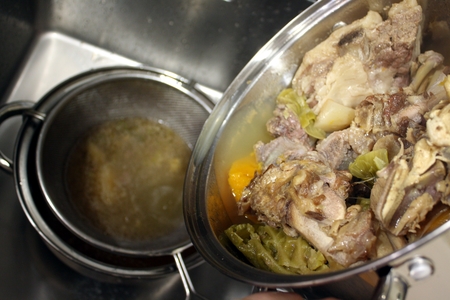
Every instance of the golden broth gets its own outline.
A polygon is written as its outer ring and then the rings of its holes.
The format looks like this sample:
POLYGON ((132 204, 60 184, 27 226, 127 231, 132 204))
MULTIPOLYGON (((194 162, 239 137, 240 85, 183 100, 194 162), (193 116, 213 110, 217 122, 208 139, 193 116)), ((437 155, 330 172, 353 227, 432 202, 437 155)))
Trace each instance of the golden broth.
POLYGON ((220 195, 228 215, 233 223, 237 223, 242 222, 242 217, 237 215, 237 210, 236 201, 231 191, 228 181, 228 176, 232 163, 240 158, 248 156, 253 150, 254 143, 261 141, 268 142, 271 138, 266 129, 266 122, 272 115, 275 105, 271 97, 257 99, 239 108, 228 123, 217 146, 216 153, 214 160, 214 169, 220 195))
POLYGON ((77 143, 69 158, 67 170, 67 181, 70 198, 80 213, 97 228, 111 236, 131 240, 142 240, 156 238, 169 234, 183 222, 182 207, 182 193, 185 174, 191 152, 185 141, 171 129, 164 125, 147 119, 135 117, 110 121, 94 128, 77 143))

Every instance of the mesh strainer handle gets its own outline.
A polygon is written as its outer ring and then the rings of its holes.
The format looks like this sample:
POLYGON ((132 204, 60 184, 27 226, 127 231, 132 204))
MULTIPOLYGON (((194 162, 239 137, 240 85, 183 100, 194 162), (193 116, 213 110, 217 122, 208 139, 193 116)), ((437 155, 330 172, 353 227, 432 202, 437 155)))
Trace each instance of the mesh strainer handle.
POLYGON ((175 261, 184 287, 185 288, 186 296, 185 300, 209 300, 202 296, 197 293, 194 288, 190 278, 186 267, 180 250, 174 254, 173 255, 175 261))
MULTIPOLYGON (((29 111, 34 104, 34 102, 28 101, 16 101, 3 105, 0 109, 0 125, 6 120, 11 117, 24 114, 29 111)), ((9 158, 0 150, 0 168, 8 173, 12 174, 13 170, 13 161, 9 158)))

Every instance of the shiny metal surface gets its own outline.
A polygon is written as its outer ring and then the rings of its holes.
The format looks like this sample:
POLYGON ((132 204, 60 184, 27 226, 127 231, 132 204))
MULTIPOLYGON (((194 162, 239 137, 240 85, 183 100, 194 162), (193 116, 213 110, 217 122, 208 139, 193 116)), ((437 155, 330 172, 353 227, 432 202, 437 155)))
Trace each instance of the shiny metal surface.
MULTIPOLYGON (((29 110, 30 110, 34 102, 28 101, 15 101, 9 105, 5 105, 0 108, 0 126, 4 122, 9 118, 16 116, 20 116, 29 110)), ((0 169, 3 169, 6 173, 11 174, 13 173, 13 163, 12 159, 4 154, 0 148, 0 169)))
MULTIPOLYGON (((317 289, 325 289, 329 283, 341 283, 341 287, 345 291, 334 290, 332 295, 346 299, 370 299, 374 294, 376 283, 392 270, 392 275, 408 263, 399 263, 409 255, 413 257, 422 255, 425 251, 424 244, 444 243, 431 254, 437 256, 441 253, 448 253, 447 238, 450 222, 420 240, 398 251, 377 260, 345 270, 324 274, 295 276, 274 274, 253 268, 233 255, 219 240, 223 231, 237 219, 234 201, 227 186, 226 169, 232 161, 251 152, 253 144, 263 137, 257 128, 265 128, 265 121, 273 109, 273 101, 281 90, 289 85, 303 55, 317 43, 326 38, 336 24, 343 22, 348 23, 365 15, 368 9, 382 9, 386 2, 378 1, 322 0, 290 23, 261 49, 231 84, 205 124, 193 154, 187 177, 188 183, 185 187, 185 219, 194 244, 207 262, 231 277, 257 286, 280 287, 301 287, 317 285, 317 289), (380 274, 372 274, 370 281, 365 275, 380 269, 380 274), (363 281, 357 287, 358 278, 363 281), (256 114, 262 118, 255 118, 256 114)), ((411 281, 410 274, 402 276, 407 284, 400 285, 404 288, 408 285, 407 299, 418 299, 415 285, 419 283, 422 292, 433 290, 433 298, 446 299, 450 290, 437 276, 433 275, 422 282, 411 281), (441 288, 435 289, 438 284, 426 286, 436 279, 441 288)), ((426 21, 434 19, 450 21, 449 9, 444 9, 442 1, 421 1, 425 8, 426 21)), ((431 259, 440 272, 446 272, 448 266, 446 262, 431 259)))
MULTIPOLYGON (((39 120, 42 125, 38 130, 38 140, 36 146, 36 170, 40 188, 51 210, 63 224, 80 239, 103 250, 113 253, 134 256, 170 255, 177 249, 182 249, 191 243, 182 219, 180 202, 180 222, 174 228, 171 234, 150 240, 137 240, 122 239, 105 233, 83 219, 67 194, 67 160, 76 142, 92 128, 116 118, 141 117, 148 118, 156 122, 161 122, 178 134, 189 147, 193 147, 204 122, 208 116, 214 105, 208 98, 191 86, 189 80, 162 70, 151 68, 104 68, 82 74, 58 87, 42 98, 31 112, 42 114, 44 118, 39 120)), ((21 143, 25 147, 33 151, 30 145, 21 143)), ((30 116, 29 110, 25 116, 30 116)))
MULTIPOLYGON (((4 44, 0 49, 0 103, 22 100, 37 101, 54 86, 75 75, 96 68, 122 65, 137 66, 142 64, 169 70, 191 79, 215 100, 247 62, 271 36, 311 3, 307 1, 281 1, 238 0, 230 2, 218 0, 158 1, 101 0, 97 1, 49 0, 6 0, 0 2, 0 36, 4 44)), ((139 282, 106 283, 81 274, 60 261, 46 246, 26 217, 17 198, 13 178, 4 172, 0 172, 0 236, 2 243, 0 250, 0 298, 12 299, 184 299, 185 293, 180 277, 175 273, 162 279, 139 282)), ((189 271, 197 292, 213 299, 239 299, 251 292, 252 286, 228 278, 206 263, 189 271)), ((0 130, 0 148, 8 157, 12 157, 15 140, 21 121, 18 117, 3 124, 0 130)))
MULTIPOLYGON (((98 265, 98 272, 93 271, 91 267, 85 268, 78 262, 72 262, 66 255, 72 251, 63 245, 52 246, 53 242, 47 241, 47 248, 36 231, 47 230, 42 222, 31 223, 27 220, 14 191, 14 187, 6 185, 0 189, 2 196, 2 212, 7 214, 1 218, 6 221, 1 228, 2 233, 8 242, 2 251, 6 250, 0 258, 2 263, 5 281, 0 284, 0 295, 6 295, 12 299, 46 299, 50 297, 67 297, 74 299, 82 298, 91 299, 109 299, 113 297, 131 299, 177 299, 185 295, 182 283, 174 268, 169 276, 158 279, 148 279, 148 274, 137 269, 128 271, 119 269, 112 271, 118 274, 123 273, 122 277, 112 278, 103 274, 110 267, 98 265), (25 282, 33 288, 44 289, 43 296, 35 295, 35 291, 31 290, 29 294, 20 288, 19 276, 23 276, 24 272, 13 272, 13 270, 25 270, 27 275, 36 269, 36 263, 39 267, 37 277, 24 278, 25 282), (127 280, 126 277, 130 275, 135 278, 141 276, 143 280, 127 280), (15 214, 10 216, 8 207, 16 207, 15 214), (52 282, 58 283, 58 289, 51 285, 47 285, 52 282), (11 227, 19 222, 21 228, 11 227), (86 287, 79 285, 80 280, 86 287), (92 289, 96 289, 96 293, 92 293, 92 289), (17 238, 12 240, 11 235, 17 238), (20 257, 19 261, 14 257, 20 257)), ((198 290, 208 295, 208 291, 202 290, 204 278, 208 278, 212 272, 224 288, 223 295, 241 297, 251 292, 251 286, 231 281, 204 263, 188 272, 193 276, 192 283, 200 286, 198 290)), ((11 142, 17 139, 17 129, 21 124, 21 117, 3 125, 1 129, 6 131, 1 136, 3 142, 7 141, 11 142)), ((39 88, 40 82, 47 82, 53 79, 40 76, 43 81, 32 80, 28 81, 19 81, 30 90, 34 91, 39 88)), ((26 69, 33 70, 34 62, 41 62, 40 55, 35 56, 30 55, 34 58, 27 61, 26 69)), ((0 171, 1 185, 11 183, 11 177, 3 179, 7 174, 0 171)), ((12 147, 2 147, 7 157, 12 157, 12 147)), ((27 215, 36 214, 36 208, 28 206, 25 211, 27 215)), ((62 63, 57 56, 52 56, 51 65, 62 63)), ((13 100, 8 103, 20 103, 13 100)), ((212 289, 209 294, 217 292, 212 289)), ((42 51, 45 57, 47 51, 42 51)), ((80 72, 87 71, 80 68, 80 72)))
POLYGON ((198 293, 196 291, 193 285, 188 272, 187 268, 181 255, 181 253, 177 253, 172 257, 174 257, 177 267, 178 270, 186 293, 186 299, 184 300, 207 300, 207 299, 198 293))
MULTIPOLYGON (((192 248, 183 220, 174 229, 170 234, 151 241, 138 242, 122 241, 105 236, 94 228, 90 228, 73 209, 65 192, 65 171, 66 158, 79 137, 93 126, 118 117, 140 116, 162 121, 175 131, 192 147, 205 120, 213 106, 210 100, 190 86, 188 80, 167 72, 151 68, 119 67, 121 68, 103 68, 82 74, 63 83, 48 93, 37 103, 29 101, 13 101, 0 108, 0 124, 8 118, 19 114, 23 116, 23 124, 17 138, 17 146, 14 154, 15 160, 2 167, 9 173, 13 171, 20 202, 29 220, 52 251, 74 269, 98 279, 103 279, 115 282, 121 278, 140 279, 155 279, 174 272, 177 268, 185 283, 188 279, 187 267, 191 268, 200 264, 201 260, 192 248)), ((6 163, 8 158, 1 153, 6 163)))

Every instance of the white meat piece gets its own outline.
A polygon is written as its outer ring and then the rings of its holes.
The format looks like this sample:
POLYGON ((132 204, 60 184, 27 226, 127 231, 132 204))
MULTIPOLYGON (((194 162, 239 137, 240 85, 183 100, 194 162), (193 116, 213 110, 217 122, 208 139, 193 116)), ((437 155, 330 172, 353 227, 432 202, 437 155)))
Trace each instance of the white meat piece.
POLYGON ((292 81, 293 87, 299 95, 306 95, 308 103, 318 115, 323 104, 328 99, 354 108, 370 94, 387 93, 392 93, 409 84, 409 70, 412 62, 418 56, 421 34, 420 25, 422 18, 422 10, 415 0, 406 0, 400 3, 393 4, 388 14, 388 19, 384 21, 378 13, 371 11, 364 17, 334 31, 328 38, 306 54, 292 81))

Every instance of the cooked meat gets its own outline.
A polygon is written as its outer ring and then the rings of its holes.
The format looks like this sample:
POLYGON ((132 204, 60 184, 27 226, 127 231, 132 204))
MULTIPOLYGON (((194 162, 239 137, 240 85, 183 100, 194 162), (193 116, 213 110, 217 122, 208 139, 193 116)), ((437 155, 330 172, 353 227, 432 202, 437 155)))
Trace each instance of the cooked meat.
POLYGON ((332 133, 327 137, 323 140, 317 143, 316 150, 324 156, 324 160, 328 163, 331 168, 336 169, 348 169, 349 163, 353 161, 356 157, 350 145, 349 140, 348 130, 343 130, 341 131, 336 131, 332 133))
POLYGON ((370 132, 366 132, 364 129, 360 128, 353 123, 351 127, 345 131, 348 131, 349 143, 353 151, 358 155, 360 155, 371 151, 376 141, 376 138, 374 134, 370 132))
POLYGON ((378 173, 378 178, 372 190, 371 197, 371 206, 377 218, 385 228, 395 235, 403 235, 409 232, 415 232, 420 223, 439 200, 446 202, 446 197, 443 188, 448 168, 437 158, 445 156, 446 148, 450 146, 449 124, 450 116, 450 105, 437 105, 429 115, 428 122, 424 122, 424 115, 429 104, 423 96, 419 102, 415 97, 414 102, 405 100, 409 97, 402 93, 398 93, 392 96, 381 98, 377 96, 370 97, 361 103, 360 107, 356 111, 355 124, 366 131, 384 135, 388 131, 393 133, 406 143, 414 146, 405 151, 394 144, 392 133, 377 140, 378 148, 389 135, 390 145, 384 144, 386 148, 391 147, 391 161, 388 167, 378 173))
POLYGON ((312 150, 314 143, 314 139, 310 138, 309 136, 302 127, 298 116, 287 104, 279 103, 273 112, 273 116, 266 124, 267 131, 275 138, 266 144, 259 142, 254 145, 254 151, 258 162, 262 163, 264 169, 276 162, 278 157, 282 157, 283 159, 294 160, 303 156, 307 151, 312 150))
POLYGON ((290 200, 287 197, 292 179, 297 174, 299 165, 297 161, 288 161, 278 166, 272 164, 260 175, 255 177, 244 190, 241 198, 238 204, 238 208, 239 214, 243 214, 251 210, 257 213, 259 221, 262 221, 273 227, 283 227, 286 222, 285 217, 287 213, 288 205, 290 200))
POLYGON ((374 134, 375 138, 377 139, 387 134, 396 134, 406 138, 408 130, 415 130, 414 135, 416 138, 425 133, 425 120, 423 116, 424 111, 422 111, 423 106, 412 104, 408 101, 408 95, 402 92, 400 92, 390 95, 380 94, 369 96, 356 107, 354 123, 352 126, 362 129, 367 133, 374 134))
POLYGON ((450 104, 445 105, 447 106, 442 107, 439 105, 434 109, 432 111, 427 122, 427 133, 430 139, 430 142, 437 146, 442 147, 450 147, 450 104))
POLYGON ((443 163, 437 159, 439 149, 429 144, 426 139, 421 139, 414 147, 414 151, 408 154, 404 154, 402 150, 390 163, 389 166, 378 172, 378 178, 372 190, 370 201, 372 210, 377 218, 388 231, 395 235, 403 235, 409 232, 415 232, 418 227, 420 222, 425 219, 425 216, 442 197, 442 183, 446 175, 446 169, 443 163))
MULTIPOLYGON (((293 87, 299 95, 306 95, 311 107, 317 107, 315 112, 317 113, 331 88, 329 85, 335 84, 335 82, 327 82, 328 75, 332 70, 337 60, 347 53, 343 53, 350 43, 347 42, 342 45, 341 40, 346 41, 353 40, 355 45, 365 45, 365 32, 375 30, 376 26, 383 22, 380 15, 374 12, 369 12, 367 16, 333 32, 328 38, 313 49, 304 55, 302 63, 297 71, 292 83, 293 87)), ((344 72, 350 75, 355 72, 360 73, 363 67, 361 63, 357 64, 350 54, 343 59, 341 64, 337 65, 350 65, 354 62, 353 72, 344 72)), ((367 75, 355 77, 354 86, 357 87, 358 92, 368 85, 368 80, 367 75)), ((355 93, 354 99, 348 98, 346 102, 359 102, 373 91, 363 91, 363 94, 355 93)), ((365 47, 360 47, 362 56, 365 58, 369 55, 365 51, 365 47)), ((333 74, 338 74, 342 76, 343 72, 336 72, 339 70, 334 70, 333 74)), ((338 98, 333 100, 340 102, 338 98)), ((334 76, 335 81, 339 78, 334 76)), ((338 87, 340 82, 338 81, 338 87)))
POLYGON ((418 56, 418 61, 420 65, 414 75, 410 86, 413 92, 421 94, 425 91, 426 83, 426 79, 430 72, 443 64, 444 58, 441 54, 433 51, 427 51, 418 56))
POLYGON ((440 151, 439 155, 443 161, 447 162, 447 175, 439 190, 443 192, 441 201, 445 204, 450 205, 450 168, 449 164, 450 160, 450 105, 445 102, 437 105, 430 113, 429 118, 427 122, 427 134, 431 143, 436 146, 439 147, 440 151))
POLYGON ((263 170, 269 166, 276 163, 279 157, 283 158, 281 159, 294 160, 303 157, 307 152, 311 150, 311 147, 300 142, 291 140, 282 136, 278 137, 265 144, 261 142, 256 143, 253 148, 258 162, 262 163, 263 170))
POLYGON ((370 211, 361 211, 360 205, 355 205, 348 208, 343 218, 335 220, 333 227, 324 226, 320 221, 302 213, 294 204, 291 204, 289 219, 290 224, 301 233, 301 235, 309 241, 327 257, 332 259, 341 265, 346 267, 358 261, 363 261, 368 259, 370 254, 375 246, 376 238, 373 233, 372 214, 370 211))
POLYGON ((328 165, 320 161, 320 153, 310 153, 301 160, 292 160, 270 165, 261 175, 255 177, 249 186, 245 188, 241 199, 238 203, 239 213, 243 214, 252 210, 257 216, 259 221, 264 222, 274 227, 282 227, 288 235, 295 235, 300 234, 316 247, 325 255, 333 259, 342 265, 347 266, 359 260, 365 259, 374 244, 375 238, 372 231, 372 214, 368 212, 360 212, 359 205, 347 209, 345 201, 347 197, 350 184, 351 176, 347 171, 339 171, 331 169, 328 165), (357 211, 353 210, 358 207, 357 211))
MULTIPOLYGON (((394 81, 394 86, 403 87, 409 85, 409 71, 412 61, 414 61, 420 52, 419 44, 421 40, 420 35, 421 35, 420 28, 422 20, 422 10, 415 0, 406 0, 392 6, 388 13, 388 19, 379 25, 375 30, 367 34, 375 34, 370 37, 371 61, 369 65, 377 67, 370 67, 381 73, 385 72, 382 68, 386 68, 388 72, 392 72, 394 81)), ((377 93, 390 91, 387 89, 383 91, 373 90, 377 93)))
POLYGON ((349 107, 355 107, 369 95, 380 93, 392 93, 409 84, 409 71, 411 64, 419 54, 420 36, 420 24, 422 20, 422 10, 415 0, 406 0, 397 4, 393 4, 388 14, 388 19, 384 21, 379 14, 371 11, 365 17, 335 31, 328 38, 306 54, 293 80, 293 86, 299 95, 305 95, 316 113, 320 113, 320 109, 324 101, 329 99, 349 107))
POLYGON ((318 127, 320 112, 324 117, 327 103, 334 102, 351 110, 350 126, 334 128, 324 139, 317 141, 309 136, 302 127, 298 113, 291 111, 292 107, 279 102, 266 128, 274 139, 268 143, 259 142, 253 147, 257 159, 263 168, 244 190, 238 204, 239 214, 253 213, 262 223, 281 228, 290 236, 300 235, 327 257, 341 265, 346 266, 385 255, 406 245, 406 236, 412 237, 428 214, 440 202, 450 206, 450 83, 449 68, 443 66, 443 56, 430 50, 420 55, 422 11, 416 0, 405 0, 392 6, 384 22, 378 13, 369 12, 367 16, 333 32, 329 38, 307 53, 292 82, 292 86, 305 105, 304 96, 310 108, 318 115, 316 121, 318 127), (384 161, 370 176, 370 183, 358 179, 353 181, 348 169, 357 156, 379 149, 387 149, 387 159, 362 157, 370 169, 377 159, 384 161), (367 199, 349 199, 350 191, 352 197, 370 197, 370 209, 367 199))
POLYGON ((360 205, 354 205, 348 208, 346 217, 344 221, 345 223, 339 229, 332 245, 326 250, 336 259, 342 266, 348 266, 358 261, 366 261, 370 256, 376 242, 376 236, 374 235, 373 222, 372 223, 373 216, 371 210, 361 211, 360 205))
POLYGON ((301 126, 298 116, 284 104, 278 104, 276 108, 273 113, 273 117, 267 122, 267 130, 270 134, 276 138, 282 136, 289 139, 294 141, 298 141, 306 144, 310 144, 310 139, 308 135, 301 126))
POLYGON ((238 203, 239 213, 243 214, 250 209, 255 212, 259 220, 275 227, 282 227, 286 225, 286 215, 292 201, 302 213, 328 224, 345 216, 345 200, 348 194, 349 184, 351 176, 347 171, 335 171, 319 160, 319 156, 311 153, 302 160, 292 160, 284 161, 279 164, 272 164, 260 175, 255 177, 252 181, 244 190, 241 199, 238 203))
MULTIPOLYGON (((310 139, 303 138, 297 139, 289 135, 287 137, 282 135, 265 144, 261 142, 254 144, 254 150, 258 162, 262 163, 263 169, 276 162, 279 157, 285 160, 293 160, 300 159, 313 149, 310 144, 310 139)), ((356 156, 349 142, 349 134, 350 130, 337 131, 332 133, 324 139, 318 142, 316 148, 317 152, 316 155, 320 156, 320 160, 333 169, 348 169, 348 164, 354 160, 356 156)), ((280 127, 272 125, 280 123, 275 120, 283 119, 276 116, 268 121, 268 128, 280 127)), ((353 137, 360 142, 360 137, 353 137)), ((366 131, 362 133, 366 136, 366 131)), ((285 130, 286 133, 292 132, 285 130)), ((375 142, 371 141, 372 146, 375 142)))

